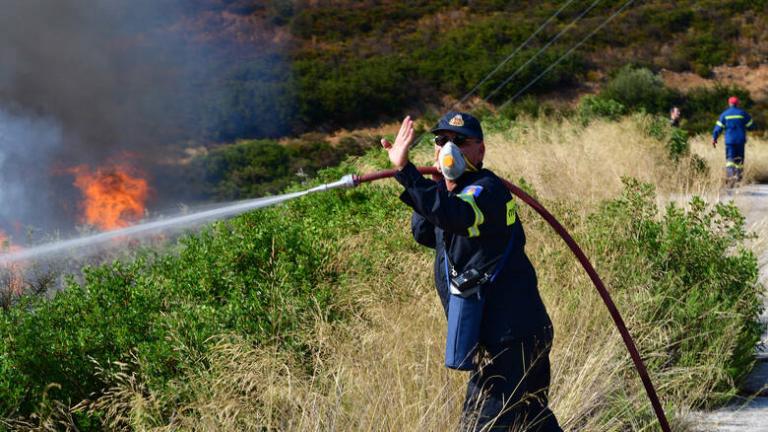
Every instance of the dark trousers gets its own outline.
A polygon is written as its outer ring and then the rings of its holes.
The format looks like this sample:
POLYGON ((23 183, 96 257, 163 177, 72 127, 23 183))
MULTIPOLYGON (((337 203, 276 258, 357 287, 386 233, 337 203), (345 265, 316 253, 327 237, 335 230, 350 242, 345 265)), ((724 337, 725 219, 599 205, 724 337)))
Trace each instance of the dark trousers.
POLYGON ((539 335, 515 339, 498 346, 485 346, 468 384, 462 417, 462 431, 502 431, 563 432, 548 406, 548 390, 550 382, 550 367, 549 356, 552 339, 552 328, 546 328, 539 335))
POLYGON ((745 144, 725 144, 726 158, 726 176, 728 179, 740 181, 742 179, 745 154, 745 144))

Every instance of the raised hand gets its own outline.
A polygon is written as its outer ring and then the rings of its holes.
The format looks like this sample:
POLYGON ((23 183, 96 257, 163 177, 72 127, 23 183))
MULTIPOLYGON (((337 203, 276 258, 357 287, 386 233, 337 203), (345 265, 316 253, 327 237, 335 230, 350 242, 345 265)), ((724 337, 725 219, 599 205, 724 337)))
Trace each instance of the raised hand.
POLYGON ((408 163, 409 159, 408 153, 411 145, 414 139, 414 134, 413 121, 408 115, 403 121, 400 129, 396 137, 394 145, 385 139, 380 140, 384 149, 388 152, 389 158, 392 163, 397 169, 401 169, 408 163))

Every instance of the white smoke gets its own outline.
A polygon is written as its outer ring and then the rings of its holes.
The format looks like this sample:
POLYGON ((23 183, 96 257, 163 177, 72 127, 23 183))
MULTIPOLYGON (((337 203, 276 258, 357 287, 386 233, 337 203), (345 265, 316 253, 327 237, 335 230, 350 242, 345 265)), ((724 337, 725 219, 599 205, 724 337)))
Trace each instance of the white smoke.
MULTIPOLYGON (((17 222, 49 232, 62 231, 68 235, 77 223, 79 195, 65 169, 78 165, 99 166, 125 158, 144 170, 154 192, 148 205, 154 209, 199 197, 201 191, 183 182, 185 165, 171 163, 182 158, 186 147, 238 138, 282 135, 291 116, 289 109, 273 109, 272 101, 284 92, 290 96, 283 59, 278 45, 273 46, 267 24, 256 24, 240 2, 224 0, 3 0, 0 16, 0 130, 6 136, 0 138, 0 229, 17 222)), ((255 0, 252 10, 264 8, 255 0)))

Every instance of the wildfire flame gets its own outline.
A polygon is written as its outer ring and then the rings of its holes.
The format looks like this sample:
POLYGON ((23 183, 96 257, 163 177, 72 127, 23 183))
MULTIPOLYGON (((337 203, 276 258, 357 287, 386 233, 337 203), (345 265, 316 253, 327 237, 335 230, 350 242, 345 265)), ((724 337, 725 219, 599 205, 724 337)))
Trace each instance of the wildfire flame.
POLYGON ((68 170, 75 175, 74 185, 83 193, 84 199, 81 205, 83 211, 82 222, 97 227, 102 230, 111 230, 127 227, 139 221, 145 215, 145 205, 149 192, 148 182, 144 179, 137 176, 134 170, 125 165, 115 164, 92 170, 83 164, 68 170))

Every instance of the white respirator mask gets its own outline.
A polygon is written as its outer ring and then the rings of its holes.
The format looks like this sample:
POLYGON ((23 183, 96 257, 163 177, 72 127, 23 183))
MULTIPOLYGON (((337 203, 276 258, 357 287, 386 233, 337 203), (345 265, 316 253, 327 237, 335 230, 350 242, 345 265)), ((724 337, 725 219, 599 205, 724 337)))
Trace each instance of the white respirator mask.
POLYGON ((441 147, 438 157, 438 162, 440 170, 445 178, 452 181, 457 179, 469 168, 470 171, 476 171, 475 167, 468 162, 458 146, 451 141, 449 141, 441 147))

